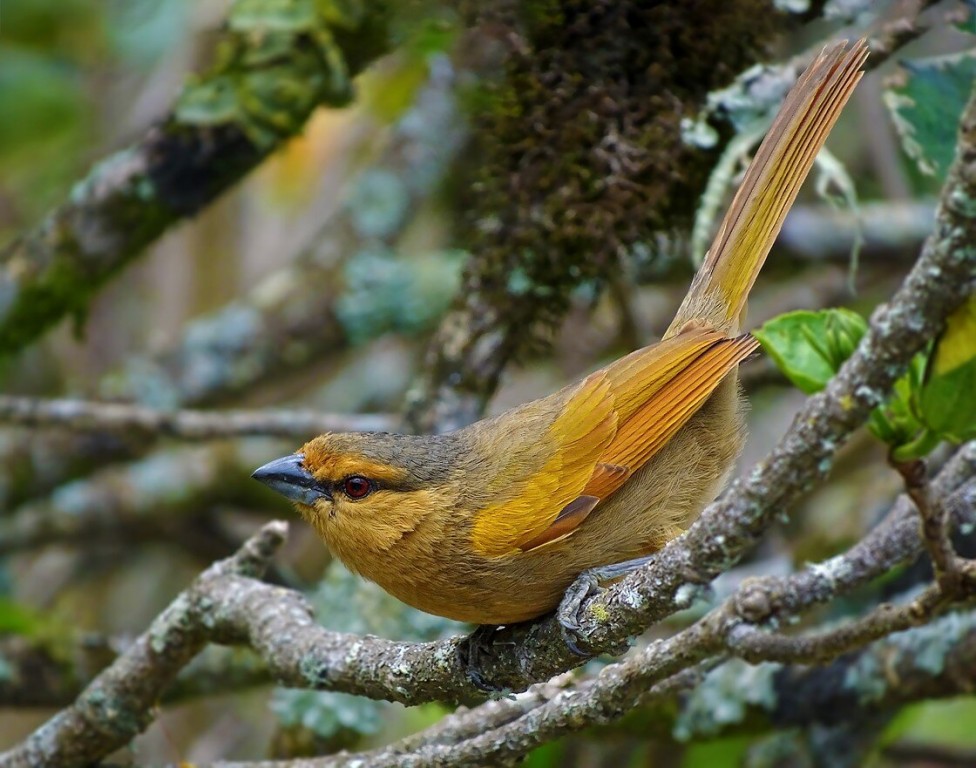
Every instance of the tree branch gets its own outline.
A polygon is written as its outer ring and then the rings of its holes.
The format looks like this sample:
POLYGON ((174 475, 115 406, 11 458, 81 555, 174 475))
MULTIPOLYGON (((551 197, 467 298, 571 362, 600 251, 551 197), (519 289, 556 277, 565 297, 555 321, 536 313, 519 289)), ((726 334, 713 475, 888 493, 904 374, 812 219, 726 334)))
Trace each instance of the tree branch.
POLYGON ((251 472, 269 456, 286 452, 295 446, 258 438, 190 448, 161 450, 130 464, 108 467, 83 480, 64 486, 47 497, 21 505, 0 518, 0 555, 64 541, 77 542, 111 535, 168 526, 219 501, 260 502, 268 499, 266 492, 249 479, 251 472))
POLYGON ((164 410, 134 405, 67 399, 43 399, 0 395, 0 423, 31 427, 128 432, 135 432, 140 439, 166 437, 174 437, 184 440, 211 440, 245 436, 281 437, 302 442, 323 432, 342 431, 388 431, 395 428, 398 419, 388 414, 325 414, 311 410, 226 410, 218 411, 164 410))
MULTIPOLYGON (((735 645, 737 628, 787 616, 852 589, 915 555, 921 548, 910 503, 898 504, 886 521, 845 555, 784 578, 746 582, 733 596, 691 627, 666 640, 657 641, 631 659, 605 669, 595 681, 586 681, 554 697, 535 695, 514 709, 499 701, 485 705, 504 732, 470 738, 470 725, 477 717, 471 713, 446 718, 429 737, 430 749, 420 749, 417 736, 411 743, 423 754, 439 754, 440 744, 453 736, 465 739, 473 765, 489 756, 514 756, 564 732, 607 721, 627 711, 654 684, 653 696, 670 695, 689 686, 689 669, 735 645), (843 578, 830 578, 831 573, 845 574, 843 578)), ((414 704, 429 700, 480 699, 457 664, 456 641, 420 644, 407 644, 328 631, 315 623, 309 605, 299 593, 257 582, 250 574, 217 565, 198 579, 162 616, 178 613, 183 631, 192 635, 200 648, 208 640, 225 643, 246 643, 266 662, 273 677, 286 685, 342 691, 414 704)), ((934 485, 938 493, 957 494, 965 490, 967 504, 949 504, 963 522, 972 523, 975 493, 966 483, 976 471, 976 443, 970 443, 945 468, 934 485)), ((129 666, 128 685, 142 687, 149 684, 134 678, 149 675, 160 693, 179 670, 178 666, 159 676, 150 668, 129 666)), ((108 683, 99 676, 93 684, 109 696, 118 682, 108 683)), ((458 752, 450 752, 450 765, 465 765, 458 752)), ((157 635, 159 619, 146 635, 157 635)), ((116 747, 131 737, 120 735, 116 747)), ((94 758, 105 752, 84 753, 94 758)), ((113 745, 99 742, 105 750, 113 745)))
POLYGON ((93 681, 70 707, 60 712, 18 746, 0 755, 0 765, 4 768, 33 768, 44 765, 76 765, 87 764, 109 753, 135 736, 151 721, 155 704, 162 690, 206 643, 209 605, 196 596, 212 580, 235 575, 258 576, 266 569, 273 554, 283 541, 287 530, 285 523, 274 522, 268 524, 233 556, 210 567, 155 620, 146 632, 93 681))
MULTIPOLYGON (((23 348, 64 316, 83 312, 94 292, 172 224, 199 211, 254 168, 286 139, 298 133, 310 113, 320 104, 344 105, 351 95, 350 78, 386 50, 387 9, 382 0, 375 0, 348 13, 334 9, 328 20, 323 12, 303 26, 277 27, 266 18, 255 23, 255 8, 233 9, 216 50, 220 53, 214 70, 186 88, 173 112, 150 130, 140 142, 103 160, 72 191, 71 197, 52 212, 41 225, 0 251, 0 280, 5 298, 0 313, 0 355, 8 355, 23 348)), ((264 9, 265 17, 273 15, 273 7, 264 9)))

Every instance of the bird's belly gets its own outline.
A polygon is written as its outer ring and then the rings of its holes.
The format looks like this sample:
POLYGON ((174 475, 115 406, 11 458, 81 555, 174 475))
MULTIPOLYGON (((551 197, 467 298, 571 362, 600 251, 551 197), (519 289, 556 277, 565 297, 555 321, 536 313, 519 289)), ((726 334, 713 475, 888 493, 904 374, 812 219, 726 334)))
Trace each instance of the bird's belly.
POLYGON ((398 567, 399 553, 391 551, 387 556, 385 566, 377 568, 375 562, 362 573, 399 600, 423 611, 455 620, 477 624, 510 624, 528 620, 554 610, 568 587, 581 571, 573 565, 565 564, 559 568, 539 566, 538 559, 522 553, 493 559, 454 559, 450 568, 442 564, 425 568, 418 579, 415 569, 398 567))

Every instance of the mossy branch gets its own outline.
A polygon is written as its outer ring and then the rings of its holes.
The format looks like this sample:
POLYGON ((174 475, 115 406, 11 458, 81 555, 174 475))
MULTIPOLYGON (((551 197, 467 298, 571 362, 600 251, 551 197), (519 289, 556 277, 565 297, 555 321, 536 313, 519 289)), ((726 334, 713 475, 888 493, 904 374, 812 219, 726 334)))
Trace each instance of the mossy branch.
POLYGON ((239 0, 232 8, 217 45, 217 62, 212 71, 187 85, 171 113, 150 129, 138 143, 103 160, 38 227, 0 250, 0 357, 17 352, 67 315, 81 316, 98 289, 171 225, 200 211, 244 176, 287 139, 297 134, 316 105, 342 106, 352 97, 351 77, 387 50, 388 9, 384 0, 341 2, 239 0))

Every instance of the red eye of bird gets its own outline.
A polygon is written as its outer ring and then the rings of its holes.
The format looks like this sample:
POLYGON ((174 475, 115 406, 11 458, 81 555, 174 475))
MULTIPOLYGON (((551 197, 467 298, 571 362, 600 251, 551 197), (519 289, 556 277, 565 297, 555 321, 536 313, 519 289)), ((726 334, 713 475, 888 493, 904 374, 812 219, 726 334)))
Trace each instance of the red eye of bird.
POLYGON ((343 481, 342 490, 350 499, 361 499, 368 495, 372 490, 372 484, 368 479, 360 476, 351 476, 343 481))

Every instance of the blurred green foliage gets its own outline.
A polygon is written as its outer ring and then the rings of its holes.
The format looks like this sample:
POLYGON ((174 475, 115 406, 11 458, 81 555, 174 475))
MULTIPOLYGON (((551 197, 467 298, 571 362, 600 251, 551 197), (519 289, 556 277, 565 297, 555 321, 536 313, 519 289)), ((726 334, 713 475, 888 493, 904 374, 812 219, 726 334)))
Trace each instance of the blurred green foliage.
POLYGON ((0 596, 0 634, 32 635, 39 631, 43 625, 41 618, 32 610, 27 607, 7 598, 0 596))
POLYGON ((681 763, 681 768, 736 768, 743 765, 743 759, 754 738, 749 736, 718 739, 692 744, 686 749, 681 763))
POLYGON ((888 744, 900 739, 920 743, 932 743, 963 748, 976 748, 976 699, 969 697, 940 701, 929 701, 907 706, 894 718, 880 739, 880 744, 888 744))
POLYGON ((131 0, 97 3, 80 0, 4 0, 2 8, 0 43, 0 184, 0 236, 35 221, 62 195, 95 155, 104 149, 97 146, 97 136, 105 131, 101 121, 109 119, 106 110, 113 107, 105 92, 125 99, 124 90, 138 88, 141 78, 178 42, 185 29, 188 0, 131 0), (124 72, 126 77, 120 86, 111 73, 124 72))

